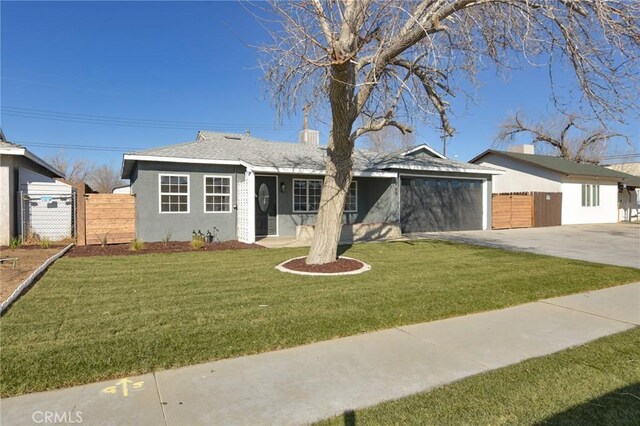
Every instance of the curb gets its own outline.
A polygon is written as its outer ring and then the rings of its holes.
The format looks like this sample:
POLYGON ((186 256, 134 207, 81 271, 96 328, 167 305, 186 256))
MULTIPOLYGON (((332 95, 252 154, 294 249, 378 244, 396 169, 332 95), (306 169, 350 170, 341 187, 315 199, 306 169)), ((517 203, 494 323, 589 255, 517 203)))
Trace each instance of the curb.
POLYGON ((362 264, 361 268, 357 270, 345 272, 336 272, 330 273, 312 272, 296 271, 284 267, 284 264, 297 259, 306 258, 306 256, 300 256, 286 260, 274 267, 279 271, 298 275, 315 276, 335 276, 354 275, 363 273, 371 270, 372 269, 370 265, 360 260, 344 256, 340 256, 338 258, 358 261, 362 264))
POLYGON ((70 248, 74 246, 73 242, 56 254, 47 259, 44 263, 31 273, 31 275, 21 283, 7 299, 0 304, 0 315, 2 315, 22 293, 32 285, 35 281, 50 265, 67 252, 70 248))

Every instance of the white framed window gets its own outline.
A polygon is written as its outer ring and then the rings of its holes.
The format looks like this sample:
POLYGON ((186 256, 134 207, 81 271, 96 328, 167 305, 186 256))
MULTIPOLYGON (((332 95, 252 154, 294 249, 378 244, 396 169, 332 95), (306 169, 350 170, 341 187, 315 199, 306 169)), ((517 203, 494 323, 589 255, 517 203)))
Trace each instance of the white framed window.
POLYGON ((590 184, 582 184, 582 207, 598 207, 600 199, 600 185, 590 184))
POLYGON ((232 182, 230 176, 220 176, 206 175, 204 178, 204 209, 205 213, 228 213, 232 211, 232 182))
POLYGON ((358 190, 357 181, 352 181, 349 189, 345 203, 345 213, 354 213, 358 211, 358 190))
POLYGON ((316 179, 293 179, 293 212, 317 212, 319 208, 320 204, 322 185, 322 180, 316 179))
POLYGON ((159 209, 160 213, 189 213, 189 175, 167 174, 159 174, 159 209))
MULTIPOLYGON (((318 212, 321 198, 322 184, 322 180, 314 179, 293 179, 293 212, 318 212)), ((345 203, 345 212, 349 213, 356 212, 358 207, 357 198, 357 182, 353 180, 349 189, 345 203)))

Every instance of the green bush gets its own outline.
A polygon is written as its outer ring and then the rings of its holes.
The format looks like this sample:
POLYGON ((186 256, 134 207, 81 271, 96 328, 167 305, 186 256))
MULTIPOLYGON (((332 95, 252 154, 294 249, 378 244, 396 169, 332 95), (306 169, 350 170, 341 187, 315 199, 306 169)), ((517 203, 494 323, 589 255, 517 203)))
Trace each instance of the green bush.
POLYGON ((144 247, 144 243, 143 241, 138 239, 135 239, 131 241, 130 246, 131 250, 134 251, 139 251, 143 249, 144 247))
POLYGON ((17 236, 10 239, 9 246, 10 249, 15 249, 21 246, 22 244, 22 238, 19 236, 17 236))
POLYGON ((40 248, 45 249, 51 248, 52 247, 52 243, 49 239, 45 237, 39 241, 39 244, 40 248))

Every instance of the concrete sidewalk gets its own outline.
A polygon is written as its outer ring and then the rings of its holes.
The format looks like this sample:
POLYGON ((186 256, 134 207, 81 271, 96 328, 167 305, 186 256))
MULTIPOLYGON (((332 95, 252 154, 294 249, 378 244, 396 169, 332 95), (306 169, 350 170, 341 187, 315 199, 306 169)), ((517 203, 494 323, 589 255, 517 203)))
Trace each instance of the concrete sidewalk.
POLYGON ((55 391, 33 394, 2 400, 0 418, 2 426, 45 423, 46 416, 86 425, 119 425, 304 424, 344 412, 422 391, 469 376, 581 344, 640 325, 640 282, 592 292, 545 300, 500 310, 380 331, 273 352, 204 364, 55 391))

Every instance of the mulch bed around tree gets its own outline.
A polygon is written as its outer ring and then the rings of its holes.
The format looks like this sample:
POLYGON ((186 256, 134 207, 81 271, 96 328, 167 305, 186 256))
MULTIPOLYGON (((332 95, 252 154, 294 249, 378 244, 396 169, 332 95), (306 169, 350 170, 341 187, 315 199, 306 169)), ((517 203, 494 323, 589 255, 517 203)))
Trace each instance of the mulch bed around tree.
POLYGON ((300 272, 323 273, 340 273, 356 271, 363 267, 363 262, 353 259, 339 258, 337 261, 321 265, 306 265, 306 257, 300 258, 294 259, 282 265, 285 268, 300 272))
POLYGON ((75 246, 65 255, 69 257, 104 256, 125 255, 132 255, 156 253, 172 253, 191 252, 208 251, 231 250, 248 249, 265 248, 256 244, 247 244, 236 241, 226 241, 224 242, 207 244, 202 248, 197 250, 191 247, 191 242, 170 242, 165 244, 160 242, 144 243, 144 247, 140 250, 135 251, 131 249, 131 244, 110 244, 104 247, 100 245, 75 246))

